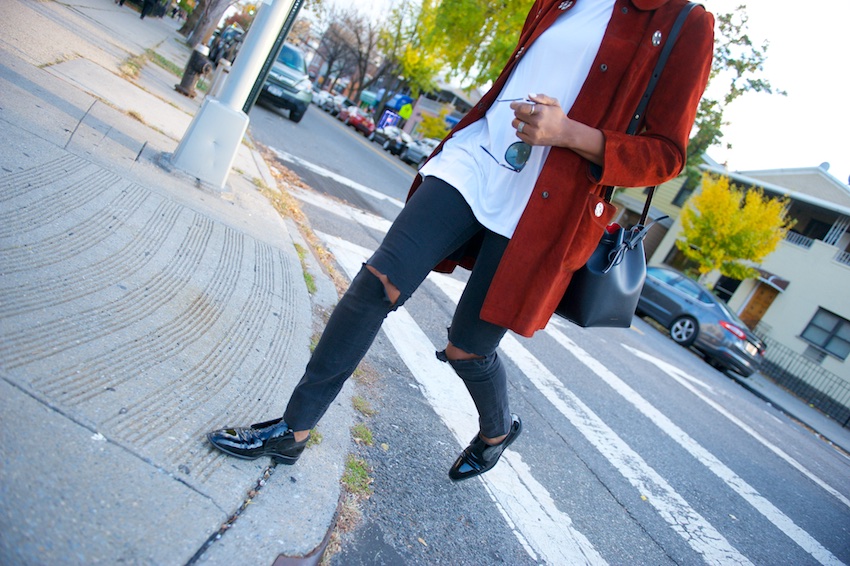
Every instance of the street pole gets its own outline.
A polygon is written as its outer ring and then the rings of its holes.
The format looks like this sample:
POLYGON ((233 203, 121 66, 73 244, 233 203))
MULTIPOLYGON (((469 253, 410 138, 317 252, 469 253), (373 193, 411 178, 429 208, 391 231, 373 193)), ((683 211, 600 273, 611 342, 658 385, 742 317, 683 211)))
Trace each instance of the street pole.
POLYGON ((280 53, 286 38, 305 0, 295 0, 290 10, 264 63, 242 108, 245 113, 248 114, 258 98, 261 89, 273 65, 280 53))
POLYGON ((303 1, 299 0, 273 0, 262 4, 251 27, 246 35, 238 56, 218 98, 206 97, 199 111, 188 128, 171 159, 173 166, 213 186, 223 188, 241 142, 247 129, 249 121, 247 113, 243 110, 265 65, 269 54, 279 40, 282 46, 281 35, 288 20, 293 20, 303 1))

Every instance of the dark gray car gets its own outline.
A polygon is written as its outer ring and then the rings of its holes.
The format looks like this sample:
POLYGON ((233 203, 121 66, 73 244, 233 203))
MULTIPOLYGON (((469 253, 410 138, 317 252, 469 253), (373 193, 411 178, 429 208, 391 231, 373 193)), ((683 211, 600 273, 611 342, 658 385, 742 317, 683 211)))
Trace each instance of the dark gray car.
POLYGON ((673 340, 683 346, 693 347, 702 353, 710 364, 722 370, 733 370, 746 378, 758 370, 765 348, 763 343, 728 307, 724 302, 711 293, 708 289, 675 270, 658 267, 649 267, 645 284, 640 297, 637 309, 638 314, 647 315, 668 329, 673 340))
POLYGON ((272 67, 260 93, 260 98, 280 108, 289 109, 289 118, 294 122, 300 122, 312 99, 312 84, 308 75, 303 53, 296 47, 285 42, 279 55, 272 67))

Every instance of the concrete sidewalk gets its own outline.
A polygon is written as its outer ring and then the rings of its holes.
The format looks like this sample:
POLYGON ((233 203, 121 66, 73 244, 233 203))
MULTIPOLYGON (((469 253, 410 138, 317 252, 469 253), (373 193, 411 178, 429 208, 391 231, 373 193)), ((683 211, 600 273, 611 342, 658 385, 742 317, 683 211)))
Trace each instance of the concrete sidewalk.
MULTIPOLYGON (((279 415, 309 356, 313 307, 292 238, 298 238, 258 190, 259 185, 275 187, 275 180, 259 153, 243 143, 225 191, 212 191, 157 165, 160 155, 173 152, 202 100, 190 100, 172 89, 180 78, 149 62, 137 80, 129 81, 118 74, 121 62, 151 50, 183 68, 190 54, 172 19, 140 18, 137 11, 109 0, 71 0, 62 3, 10 0, 0 3, 0 121, 0 430, 0 561, 4 564, 272 564, 279 555, 306 556, 322 543, 336 512, 352 413, 347 394, 340 397, 320 427, 324 442, 307 450, 298 465, 270 467, 269 459, 248 462, 222 456, 207 445, 204 432, 227 424, 246 424, 279 415)), ((326 302, 334 287, 312 263, 326 302)))

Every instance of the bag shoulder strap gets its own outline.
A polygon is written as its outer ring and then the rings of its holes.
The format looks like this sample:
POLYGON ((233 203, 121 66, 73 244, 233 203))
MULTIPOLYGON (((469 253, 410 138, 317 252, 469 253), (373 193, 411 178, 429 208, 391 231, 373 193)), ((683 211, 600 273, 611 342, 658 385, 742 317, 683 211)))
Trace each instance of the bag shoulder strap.
MULTIPOLYGON (((670 54, 687 17, 696 4, 688 1, 679 13, 670 31, 644 93, 626 131, 627 134, 632 135, 636 133, 641 120, 670 54)), ((655 187, 650 187, 647 196, 640 224, 644 225, 649 211, 651 200, 655 187)), ((614 190, 614 186, 606 186, 604 199, 610 203, 614 190)))

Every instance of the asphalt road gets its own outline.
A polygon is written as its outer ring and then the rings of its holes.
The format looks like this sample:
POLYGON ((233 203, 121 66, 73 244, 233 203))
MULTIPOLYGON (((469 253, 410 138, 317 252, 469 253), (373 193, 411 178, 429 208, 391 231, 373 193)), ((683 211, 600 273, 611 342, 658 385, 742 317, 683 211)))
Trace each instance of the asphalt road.
MULTIPOLYGON (((850 564, 850 459, 753 395, 640 319, 629 329, 581 329, 558 320, 529 340, 508 334, 499 351, 509 373, 512 409, 523 418, 524 432, 496 468, 481 478, 453 485, 445 473, 458 453, 476 432, 475 416, 460 381, 432 353, 445 345, 445 331, 463 282, 463 276, 432 276, 402 310, 390 316, 366 360, 377 377, 358 389, 377 412, 362 421, 373 431, 374 445, 356 445, 355 452, 369 463, 374 481, 357 528, 347 534, 332 564, 700 564, 850 564)), ((313 106, 298 125, 262 107, 252 110, 251 135, 277 152, 281 161, 316 190, 295 192, 312 225, 349 276, 377 245, 403 199, 415 171, 313 106)))

